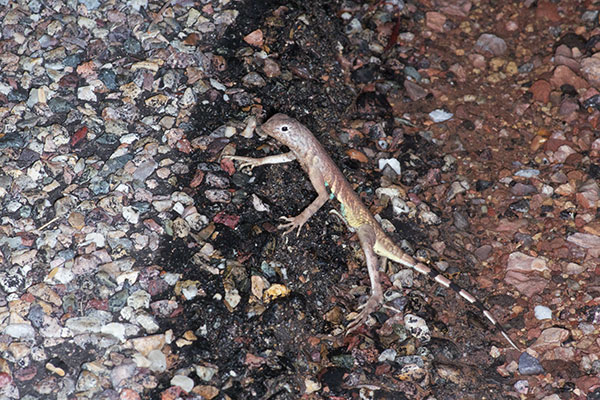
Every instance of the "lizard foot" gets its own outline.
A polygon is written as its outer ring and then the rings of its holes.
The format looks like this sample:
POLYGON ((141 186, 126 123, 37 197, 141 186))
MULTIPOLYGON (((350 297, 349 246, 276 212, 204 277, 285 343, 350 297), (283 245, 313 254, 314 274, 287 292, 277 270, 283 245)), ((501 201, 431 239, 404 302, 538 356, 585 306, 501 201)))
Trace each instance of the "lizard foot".
POLYGON ((297 236, 299 236, 302 227, 307 220, 300 215, 294 217, 286 217, 284 216, 280 217, 280 219, 288 222, 278 225, 278 229, 285 229, 284 235, 286 235, 292 231, 297 228, 297 236))
POLYGON ((372 295, 367 302, 358 307, 362 309, 356 318, 349 324, 347 328, 346 335, 350 334, 363 324, 371 313, 375 311, 379 306, 381 301, 381 297, 372 295))
POLYGON ((261 165, 260 160, 255 158, 249 157, 239 156, 227 155, 226 155, 222 157, 224 158, 242 162, 239 166, 239 170, 249 167, 250 172, 255 167, 261 165))

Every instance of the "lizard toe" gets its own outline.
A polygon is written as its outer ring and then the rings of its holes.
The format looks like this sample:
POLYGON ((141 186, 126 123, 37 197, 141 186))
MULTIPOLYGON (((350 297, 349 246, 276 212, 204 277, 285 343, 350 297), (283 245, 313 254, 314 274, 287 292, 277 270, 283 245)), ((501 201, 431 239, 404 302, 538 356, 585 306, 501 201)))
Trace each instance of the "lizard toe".
POLYGON ((350 334, 354 331, 360 326, 365 323, 370 314, 376 310, 379 304, 379 301, 376 296, 371 296, 367 302, 362 304, 358 307, 361 311, 350 323, 347 328, 346 335, 350 334))

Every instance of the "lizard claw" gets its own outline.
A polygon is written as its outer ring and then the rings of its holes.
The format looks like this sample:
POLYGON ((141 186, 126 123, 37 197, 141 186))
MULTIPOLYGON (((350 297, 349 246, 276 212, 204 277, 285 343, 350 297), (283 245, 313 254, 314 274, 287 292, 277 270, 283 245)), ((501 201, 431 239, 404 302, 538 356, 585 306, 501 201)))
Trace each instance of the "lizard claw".
POLYGON ((358 309, 362 309, 360 313, 351 321, 347 328, 346 335, 348 335, 357 329, 363 324, 364 324, 369 315, 377 309, 379 305, 380 301, 376 296, 371 296, 367 302, 359 306, 358 309))
POLYGON ((244 168, 248 167, 250 171, 252 171, 254 167, 259 166, 260 164, 257 159, 254 158, 241 156, 226 155, 222 157, 224 158, 237 161, 241 161, 241 163, 238 168, 240 170, 244 169, 244 168))
POLYGON ((278 219, 288 222, 278 225, 278 229, 285 229, 284 234, 285 236, 292 231, 297 228, 297 238, 299 235, 302 227, 306 221, 302 220, 299 216, 293 217, 289 217, 283 216, 278 219))

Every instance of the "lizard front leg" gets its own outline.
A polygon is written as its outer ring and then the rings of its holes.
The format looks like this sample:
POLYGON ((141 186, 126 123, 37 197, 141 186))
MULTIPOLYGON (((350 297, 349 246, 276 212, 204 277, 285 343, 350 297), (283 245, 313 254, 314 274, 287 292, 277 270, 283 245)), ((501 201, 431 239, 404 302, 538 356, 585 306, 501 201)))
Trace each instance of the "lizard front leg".
POLYGON ((329 194, 327 191, 323 177, 318 169, 314 168, 314 169, 309 170, 308 174, 311 182, 318 194, 317 198, 298 215, 294 217, 284 217, 279 218, 287 222, 278 226, 279 229, 285 229, 285 235, 297 228, 297 236, 298 236, 302 227, 314 213, 316 213, 329 199, 329 194))
POLYGON ((296 157, 294 153, 290 151, 290 152, 269 156, 259 158, 255 158, 242 156, 227 155, 222 157, 229 159, 242 162, 239 167, 240 170, 248 166, 251 170, 255 167, 263 165, 283 163, 292 161, 296 159, 296 157))
POLYGON ((371 294, 367 302, 361 306, 362 309, 358 316, 348 325, 347 335, 358 328, 367 318, 370 314, 378 308, 382 300, 383 296, 379 275, 379 259, 374 250, 376 239, 375 229, 370 224, 364 224, 357 228, 358 237, 365 256, 371 285, 371 294))

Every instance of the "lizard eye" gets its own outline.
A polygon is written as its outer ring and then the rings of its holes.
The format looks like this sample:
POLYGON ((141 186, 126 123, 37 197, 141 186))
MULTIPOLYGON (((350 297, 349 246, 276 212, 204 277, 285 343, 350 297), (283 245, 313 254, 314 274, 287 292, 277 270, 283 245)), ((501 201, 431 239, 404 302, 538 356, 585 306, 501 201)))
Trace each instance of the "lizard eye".
POLYGON ((286 132, 288 131, 288 127, 287 125, 283 125, 280 129, 282 132, 286 132))

